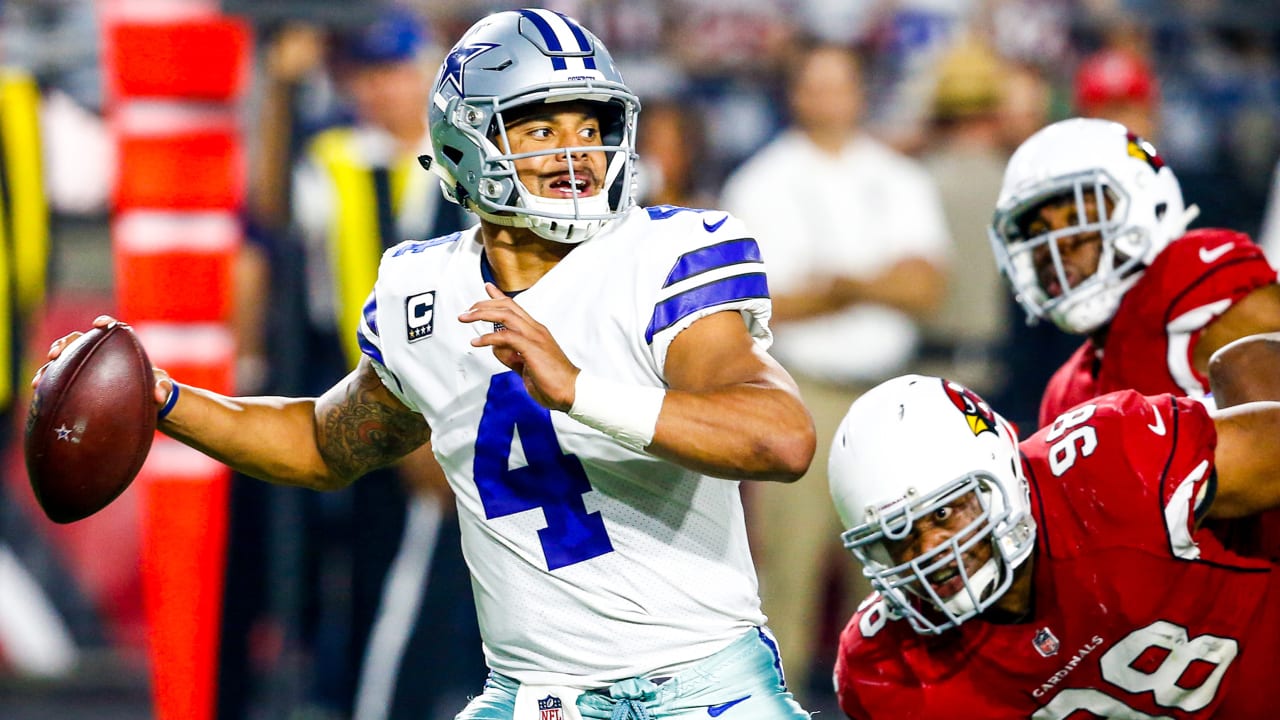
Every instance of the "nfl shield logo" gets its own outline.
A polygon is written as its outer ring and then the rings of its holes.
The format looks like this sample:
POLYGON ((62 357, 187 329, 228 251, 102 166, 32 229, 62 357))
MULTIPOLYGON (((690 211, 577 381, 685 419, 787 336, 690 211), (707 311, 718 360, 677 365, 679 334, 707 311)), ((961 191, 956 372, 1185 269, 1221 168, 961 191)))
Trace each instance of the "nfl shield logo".
POLYGON ((540 713, 540 720, 564 720, 562 700, 549 694, 546 698, 538 700, 538 704, 540 713))
POLYGON ((1037 631, 1033 638, 1033 643, 1037 651, 1044 657, 1049 657, 1056 654, 1060 648, 1060 644, 1058 640, 1046 626, 1037 631))

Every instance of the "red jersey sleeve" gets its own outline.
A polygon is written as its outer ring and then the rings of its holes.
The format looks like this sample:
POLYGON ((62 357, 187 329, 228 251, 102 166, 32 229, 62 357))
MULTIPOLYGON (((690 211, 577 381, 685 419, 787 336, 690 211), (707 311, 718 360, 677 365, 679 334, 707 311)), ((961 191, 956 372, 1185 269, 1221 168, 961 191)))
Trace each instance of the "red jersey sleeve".
MULTIPOLYGON (((1262 251, 1246 234, 1224 229, 1198 229, 1190 232, 1169 245, 1152 266, 1161 285, 1176 291, 1169 296, 1165 311, 1166 325, 1198 309, 1223 304, 1223 311, 1259 287, 1276 282, 1277 275, 1262 251)), ((1197 330, 1219 315, 1220 311, 1207 313, 1204 321, 1195 326, 1197 330)))
POLYGON ((1219 228, 1190 231, 1165 248, 1126 294, 1110 324, 1105 345, 1100 352, 1090 339, 1054 374, 1042 398, 1040 419, 1043 425, 1067 409, 1099 395, 1131 388, 1145 395, 1171 394, 1201 397, 1208 392, 1207 378, 1193 368, 1192 356, 1204 328, 1254 290, 1275 282, 1277 275, 1261 251, 1245 234, 1219 228))
MULTIPOLYGON (((1145 396, 1130 389, 1101 396, 1067 411, 1022 445, 1043 497, 1045 513, 1089 507, 1099 513, 1090 532, 1108 533, 1112 541, 1145 544, 1160 534, 1150 532, 1157 524, 1163 527, 1168 552, 1182 559, 1199 558, 1202 550, 1199 539, 1211 539, 1196 527, 1197 504, 1211 497, 1216 429, 1206 407, 1200 401, 1171 395, 1145 396), (1159 510, 1159 515, 1141 513, 1143 507, 1159 510), (1112 479, 1117 477, 1127 477, 1123 484, 1112 479)), ((1050 544, 1060 549, 1080 546, 1083 538, 1067 537, 1053 538, 1051 533, 1078 526, 1072 523, 1049 520, 1050 544)), ((1218 552, 1217 542, 1211 542, 1213 554, 1218 552)))
POLYGON ((1162 263, 1152 265, 1158 273, 1156 279, 1161 286, 1177 290, 1148 310, 1159 311, 1168 341, 1168 370, 1183 392, 1171 388, 1166 391, 1181 394, 1200 394, 1189 391, 1208 388, 1207 378, 1192 367, 1191 355, 1205 327, 1254 290, 1275 282, 1277 275, 1258 246, 1242 233, 1218 229, 1195 230, 1169 246, 1161 256, 1162 263))

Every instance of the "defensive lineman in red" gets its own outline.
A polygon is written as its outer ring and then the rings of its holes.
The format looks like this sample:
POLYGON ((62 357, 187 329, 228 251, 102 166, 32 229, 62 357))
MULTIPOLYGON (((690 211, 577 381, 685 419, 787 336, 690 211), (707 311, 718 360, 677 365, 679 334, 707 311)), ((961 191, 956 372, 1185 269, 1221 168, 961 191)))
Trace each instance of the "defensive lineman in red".
MULTIPOLYGON (((1148 393, 1168 392, 1195 397, 1207 396, 1209 388, 1202 361, 1197 363, 1197 350, 1216 349, 1233 337, 1206 340, 1204 349, 1199 347, 1207 329, 1221 316, 1235 308, 1237 315, 1229 316, 1224 324, 1250 313, 1280 322, 1280 287, 1275 285, 1276 274, 1256 245, 1245 234, 1223 229, 1202 229, 1189 232, 1171 243, 1149 266, 1120 305, 1104 337, 1088 339, 1053 376, 1042 399, 1040 424, 1046 424, 1070 407, 1102 393, 1130 387, 1148 393)), ((1270 324, 1248 318, 1247 331, 1271 330, 1270 324)))
MULTIPOLYGON (((1271 718, 1274 707, 1265 689, 1280 659, 1280 578, 1270 563, 1234 555, 1199 525, 1204 518, 1234 518, 1280 505, 1280 452, 1270 440, 1280 428, 1280 402, 1252 402, 1212 414, 1198 401, 1125 391, 1102 396, 1067 413, 1019 445, 1009 425, 971 391, 941 379, 909 376, 882 384, 854 404, 836 438, 830 464, 833 497, 847 528, 845 544, 863 564, 875 590, 843 630, 835 675, 841 706, 851 718, 1271 718)), ((1263 351, 1275 352, 1275 341, 1264 340, 1263 351)))
POLYGON ((1118 123, 1097 119, 1071 119, 1052 124, 1026 140, 1009 161, 990 231, 997 262, 1031 321, 1050 320, 1065 332, 1087 336, 1081 347, 1052 377, 1042 399, 1039 419, 1041 427, 1072 407, 1104 393, 1124 389, 1200 397, 1209 393, 1205 367, 1210 356, 1229 342, 1251 334, 1280 330, 1280 284, 1260 249, 1245 234, 1225 229, 1185 230, 1199 210, 1185 205, 1177 178, 1152 145, 1118 123))

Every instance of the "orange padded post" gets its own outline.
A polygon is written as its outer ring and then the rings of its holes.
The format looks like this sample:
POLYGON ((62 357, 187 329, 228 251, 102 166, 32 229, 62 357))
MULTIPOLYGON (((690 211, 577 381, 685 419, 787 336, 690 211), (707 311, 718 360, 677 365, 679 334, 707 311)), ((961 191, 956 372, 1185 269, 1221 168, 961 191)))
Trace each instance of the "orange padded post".
POLYGON ((117 97, 164 97, 225 102, 235 100, 244 90, 250 51, 250 33, 246 24, 238 19, 226 17, 174 19, 165 22, 143 21, 126 21, 110 25, 105 48, 104 64, 112 81, 111 94, 117 97))
MULTIPOLYGON (((234 342, 227 327, 233 302, 233 264, 241 236, 234 216, 244 202, 246 175, 237 105, 245 90, 252 41, 246 23, 219 15, 217 0, 97 0, 102 22, 104 81, 108 119, 118 152, 118 170, 112 190, 112 235, 119 316, 134 325, 153 362, 184 382, 229 394, 233 387, 234 342)), ((226 543, 229 470, 221 464, 164 436, 158 438, 139 476, 142 587, 147 621, 156 720, 213 720, 216 712, 217 663, 226 543)))
POLYGON ((213 720, 215 714, 217 653, 228 518, 226 512, 210 512, 227 504, 230 471, 223 465, 167 437, 158 437, 136 481, 142 505, 142 576, 144 607, 149 623, 155 717, 161 720, 213 720))
POLYGON ((234 265, 241 239, 240 224, 231 214, 218 212, 199 213, 136 211, 117 215, 112 224, 112 237, 119 316, 134 324, 145 321, 186 322, 226 322, 231 319, 234 301, 234 265))
MULTIPOLYGON (((223 464, 160 434, 135 483, 141 498, 142 537, 141 548, 144 609, 150 628, 150 652, 156 720, 213 720, 216 706, 217 655, 225 563, 230 472, 223 464)), ((164 368, 178 381, 229 394, 234 382, 235 343, 225 326, 215 323, 138 323, 134 328, 155 365, 164 368)))
POLYGON ((229 329, 222 323, 189 323, 141 322, 133 325, 136 334, 148 353, 153 364, 166 370, 177 382, 190 384, 224 394, 232 394, 234 387, 235 341, 229 329))
POLYGON ((175 128, 147 133, 133 133, 127 128, 116 128, 119 170, 112 196, 113 207, 120 211, 139 208, 162 208, 180 210, 201 210, 213 208, 236 208, 245 195, 245 167, 238 135, 231 125, 206 127, 175 128))

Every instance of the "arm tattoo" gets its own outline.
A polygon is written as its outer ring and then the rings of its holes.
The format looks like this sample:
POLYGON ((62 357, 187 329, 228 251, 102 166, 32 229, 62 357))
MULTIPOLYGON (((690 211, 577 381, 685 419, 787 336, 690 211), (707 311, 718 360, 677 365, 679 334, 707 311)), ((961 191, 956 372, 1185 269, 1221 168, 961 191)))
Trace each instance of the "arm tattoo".
POLYGON ((430 429, 422 416, 406 407, 387 390, 367 360, 362 360, 360 366, 343 381, 326 393, 317 403, 317 444, 324 460, 334 474, 349 479, 354 479, 372 470, 389 464, 418 448, 430 439, 430 429))

